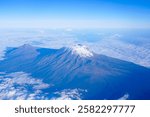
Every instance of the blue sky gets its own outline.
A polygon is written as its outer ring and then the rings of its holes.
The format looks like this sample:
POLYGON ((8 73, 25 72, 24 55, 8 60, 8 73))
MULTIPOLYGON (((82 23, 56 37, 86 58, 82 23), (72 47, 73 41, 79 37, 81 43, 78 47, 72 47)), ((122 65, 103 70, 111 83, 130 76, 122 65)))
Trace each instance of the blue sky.
POLYGON ((148 0, 0 0, 0 26, 1 28, 6 27, 12 27, 17 28, 15 27, 48 28, 83 28, 150 28, 150 1, 148 0))

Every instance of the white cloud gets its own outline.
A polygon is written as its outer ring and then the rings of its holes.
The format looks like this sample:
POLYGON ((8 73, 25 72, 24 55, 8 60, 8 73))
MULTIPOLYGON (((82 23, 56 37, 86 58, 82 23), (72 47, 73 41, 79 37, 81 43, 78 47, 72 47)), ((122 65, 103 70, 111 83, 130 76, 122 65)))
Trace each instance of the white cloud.
POLYGON ((52 98, 52 100, 81 100, 82 99, 81 96, 82 98, 82 93, 87 92, 87 90, 77 89, 64 89, 66 90, 59 91, 54 93, 55 97, 52 98))
POLYGON ((119 100, 127 100, 129 98, 129 94, 124 94, 123 96, 118 99, 119 100))
POLYGON ((31 77, 30 74, 29 74, 22 72, 16 72, 7 74, 3 72, 1 72, 0 75, 0 99, 5 100, 27 100, 42 99, 47 100, 45 99, 60 100, 71 100, 75 99, 78 100, 82 99, 82 94, 86 92, 87 92, 87 90, 77 89, 66 89, 61 91, 53 92, 45 92, 42 90, 49 88, 53 86, 53 84, 48 84, 43 82, 42 80, 31 77), (49 95, 53 94, 52 99, 49 95))
POLYGON ((45 89, 49 87, 50 86, 54 86, 52 85, 47 84, 43 83, 39 83, 41 84, 37 84, 33 86, 33 89, 37 89, 37 90, 41 89, 45 89))
POLYGON ((0 99, 12 100, 17 99, 17 100, 19 99, 23 100, 30 99, 48 99, 46 95, 42 90, 50 87, 51 85, 45 83, 41 80, 31 77, 29 74, 22 72, 16 72, 14 73, 13 73, 1 75, 0 80, 0 99))

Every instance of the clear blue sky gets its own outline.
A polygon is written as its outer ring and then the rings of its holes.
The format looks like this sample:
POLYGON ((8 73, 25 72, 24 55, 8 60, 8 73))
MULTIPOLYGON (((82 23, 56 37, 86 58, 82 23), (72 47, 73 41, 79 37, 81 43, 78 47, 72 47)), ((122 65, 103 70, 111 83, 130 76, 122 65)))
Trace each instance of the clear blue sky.
POLYGON ((0 27, 23 27, 52 28, 72 27, 79 28, 150 28, 150 0, 0 0, 0 27))

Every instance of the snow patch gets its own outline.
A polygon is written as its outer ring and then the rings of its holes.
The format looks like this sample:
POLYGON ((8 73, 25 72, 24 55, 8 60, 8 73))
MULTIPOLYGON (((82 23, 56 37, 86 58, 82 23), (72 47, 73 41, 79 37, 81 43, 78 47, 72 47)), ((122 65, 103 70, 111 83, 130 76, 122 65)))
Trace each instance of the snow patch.
POLYGON ((71 47, 72 51, 72 54, 75 54, 73 53, 77 54, 82 57, 92 57, 93 56, 93 52, 92 52, 88 49, 89 48, 85 46, 80 44, 78 44, 76 45, 71 47))

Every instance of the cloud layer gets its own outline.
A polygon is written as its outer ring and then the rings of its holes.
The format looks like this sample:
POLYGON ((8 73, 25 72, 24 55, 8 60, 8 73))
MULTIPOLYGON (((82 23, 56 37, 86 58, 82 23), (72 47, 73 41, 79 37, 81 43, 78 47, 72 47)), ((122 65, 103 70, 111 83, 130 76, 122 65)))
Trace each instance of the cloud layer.
POLYGON ((102 39, 102 40, 96 43, 88 43, 88 44, 90 47, 91 48, 97 53, 106 55, 112 57, 127 61, 129 61, 143 66, 150 67, 150 49, 145 47, 146 46, 140 46, 133 44, 124 42, 118 39, 102 39))
POLYGON ((7 74, 4 72, 0 72, 0 99, 3 100, 81 100, 82 98, 82 93, 86 93, 87 92, 86 90, 78 89, 65 89, 61 91, 52 92, 44 91, 44 89, 47 89, 52 87, 54 85, 45 83, 42 80, 31 77, 30 74, 29 74, 22 72, 16 72, 7 74))
POLYGON ((41 80, 32 77, 28 74, 23 72, 18 72, 7 74, 1 72, 0 75, 0 99, 13 100, 25 100, 42 99, 48 99, 46 95, 42 90, 50 87, 50 85, 45 83, 41 80))
MULTIPOLYGON (((4 31, 0 31, 0 60, 4 59, 5 57, 4 58, 5 51, 7 47, 16 47, 20 46, 24 44, 30 44, 36 46, 50 48, 58 48, 70 46, 80 43, 87 46, 93 51, 96 53, 101 54, 107 55, 113 57, 124 60, 132 62, 143 66, 150 67, 150 42, 148 41, 144 41, 149 37, 146 37, 146 39, 141 38, 140 41, 141 39, 142 44, 137 44, 129 42, 125 42, 123 38, 124 35, 119 34, 115 33, 108 34, 106 33, 100 33, 100 31, 96 32, 91 32, 94 34, 92 35, 97 35, 95 40, 94 36, 92 37, 91 38, 88 32, 82 31, 77 31, 77 32, 71 29, 57 30, 56 29, 50 30, 37 29, 35 30, 25 30, 17 31, 19 30, 13 31, 7 31, 9 30, 4 31), (90 37, 91 39, 87 39, 90 37)), ((140 36, 134 37, 134 41, 135 43, 140 36)), ((133 37, 129 37, 129 38, 133 38, 133 37)))

